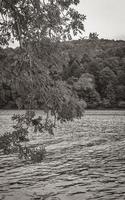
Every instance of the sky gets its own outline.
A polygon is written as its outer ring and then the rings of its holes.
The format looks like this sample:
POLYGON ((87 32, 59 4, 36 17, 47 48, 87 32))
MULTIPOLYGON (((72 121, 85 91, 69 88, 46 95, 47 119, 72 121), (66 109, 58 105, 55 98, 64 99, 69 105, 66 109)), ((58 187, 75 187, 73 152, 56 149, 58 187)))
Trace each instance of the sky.
POLYGON ((80 4, 77 6, 80 13, 85 14, 87 19, 86 18, 85 27, 85 31, 84 36, 88 36, 90 32, 96 32, 99 34, 99 38, 105 38, 118 40, 121 39, 125 40, 125 0, 80 0, 80 4))

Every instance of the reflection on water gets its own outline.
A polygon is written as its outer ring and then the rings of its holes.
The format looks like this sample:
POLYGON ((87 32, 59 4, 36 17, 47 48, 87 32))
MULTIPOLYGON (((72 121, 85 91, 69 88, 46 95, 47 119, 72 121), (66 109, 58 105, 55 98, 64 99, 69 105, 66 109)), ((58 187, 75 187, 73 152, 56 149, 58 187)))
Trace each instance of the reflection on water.
MULTIPOLYGON (((10 156, 0 155, 0 199, 11 200, 79 200, 121 200, 125 199, 125 112, 123 111, 98 111, 88 111, 84 117, 80 120, 75 120, 74 122, 65 124, 58 124, 58 127, 55 131, 55 136, 53 137, 39 134, 31 136, 32 143, 39 144, 44 143, 47 151, 46 157, 42 163, 36 164, 28 164, 17 159, 16 155, 10 156)), ((0 132, 2 133, 6 130, 10 129, 12 111, 1 111, 0 116, 0 132)))

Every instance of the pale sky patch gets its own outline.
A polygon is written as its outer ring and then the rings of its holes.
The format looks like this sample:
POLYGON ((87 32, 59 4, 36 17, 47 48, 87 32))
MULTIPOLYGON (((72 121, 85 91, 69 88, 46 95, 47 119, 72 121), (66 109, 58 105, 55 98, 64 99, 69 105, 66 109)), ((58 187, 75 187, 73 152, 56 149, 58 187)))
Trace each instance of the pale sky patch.
POLYGON ((82 13, 86 15, 87 19, 85 23, 85 35, 87 35, 91 32, 96 32, 98 33, 100 38, 117 39, 124 39, 125 41, 125 0, 81 0, 79 5, 78 6, 78 10, 82 13))

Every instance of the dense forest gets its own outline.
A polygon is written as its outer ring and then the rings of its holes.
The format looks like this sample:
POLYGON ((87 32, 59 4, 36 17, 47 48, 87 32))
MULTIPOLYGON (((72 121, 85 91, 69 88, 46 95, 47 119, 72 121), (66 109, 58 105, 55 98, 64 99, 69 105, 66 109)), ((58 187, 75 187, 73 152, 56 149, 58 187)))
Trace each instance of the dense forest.
MULTIPOLYGON (((37 55, 41 64, 46 66, 49 74, 53 81, 63 87, 64 85, 77 96, 80 100, 84 100, 87 107, 92 109, 115 108, 125 108, 125 41, 119 41, 100 39, 83 39, 65 42, 57 42, 56 44, 51 42, 47 39, 38 46, 40 47, 35 47, 37 55)), ((25 60, 24 55, 23 49, 17 48, 14 49, 10 48, 0 49, 0 109, 24 109, 28 107, 27 100, 30 88, 27 84, 30 78, 30 72, 28 67, 27 69, 27 60, 25 60), (23 61, 21 64, 21 59, 23 61)), ((42 106, 39 102, 39 93, 42 91, 36 91, 37 95, 36 101, 34 105, 34 109, 42 109, 42 106)), ((42 74, 42 70, 38 69, 38 77, 35 79, 43 79, 42 74)))

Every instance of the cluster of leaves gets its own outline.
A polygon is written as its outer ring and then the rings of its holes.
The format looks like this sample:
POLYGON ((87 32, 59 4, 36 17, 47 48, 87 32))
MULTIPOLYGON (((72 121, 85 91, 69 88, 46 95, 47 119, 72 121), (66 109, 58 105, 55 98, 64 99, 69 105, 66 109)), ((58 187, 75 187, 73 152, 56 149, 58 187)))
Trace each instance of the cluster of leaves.
POLYGON ((34 162, 39 162, 44 158, 45 154, 45 150, 44 146, 38 147, 33 147, 29 146, 29 137, 32 131, 34 133, 41 132, 39 133, 47 132, 52 135, 54 134, 54 131, 53 130, 55 126, 54 122, 48 118, 48 114, 47 117, 44 119, 42 119, 41 116, 36 116, 34 111, 27 111, 26 113, 21 115, 19 114, 17 115, 13 115, 12 120, 14 121, 13 130, 12 132, 8 132, 1 136, 0 137, 0 149, 4 152, 2 153, 7 154, 18 153, 19 158, 23 158, 27 160, 30 160, 34 162))
POLYGON ((72 39, 72 31, 74 35, 75 35, 84 30, 83 21, 87 18, 83 15, 78 13, 72 6, 72 5, 76 6, 79 2, 79 0, 52 0, 0 0, 0 16, 1 20, 0 27, 0 44, 7 44, 11 40, 17 39, 20 43, 21 46, 30 41, 37 41, 47 36, 53 39, 67 39, 65 38, 72 39))
POLYGON ((89 35, 89 39, 92 40, 97 40, 99 35, 95 32, 94 33, 90 33, 89 35))

